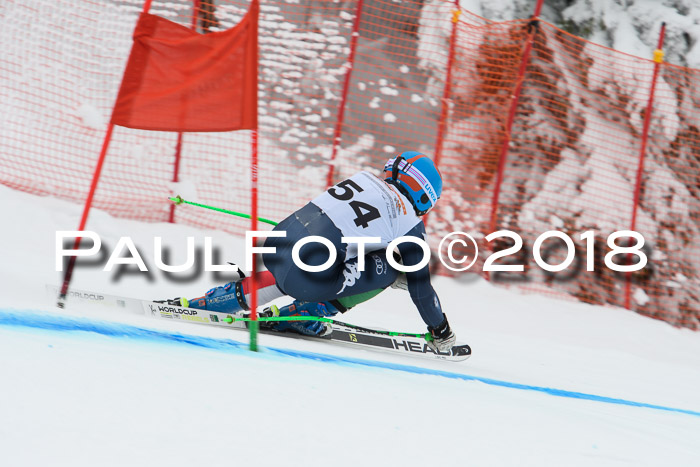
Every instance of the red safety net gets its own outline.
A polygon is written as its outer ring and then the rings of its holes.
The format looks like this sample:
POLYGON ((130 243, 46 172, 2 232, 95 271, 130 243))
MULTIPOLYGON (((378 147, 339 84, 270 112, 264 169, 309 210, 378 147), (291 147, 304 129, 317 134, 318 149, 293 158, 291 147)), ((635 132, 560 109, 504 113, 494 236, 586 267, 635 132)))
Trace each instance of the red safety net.
MULTIPOLYGON (((498 262, 524 265, 524 272, 491 272, 491 281, 559 297, 572 297, 589 303, 618 305, 683 326, 697 328, 700 314, 698 183, 700 179, 697 96, 698 71, 661 64, 648 133, 643 132, 655 63, 595 45, 541 21, 522 20, 503 23, 487 23, 482 19, 463 14, 457 31, 451 100, 453 109, 448 122, 442 162, 443 172, 448 174, 446 186, 459 190, 445 216, 442 231, 461 228, 478 236, 504 228, 519 233, 524 247, 498 262), (650 262, 640 271, 628 274, 614 271, 603 261, 611 249, 607 241, 610 233, 632 229, 641 233, 646 241, 642 250, 650 262), (560 272, 546 272, 534 262, 535 240, 549 230, 558 230, 571 237, 576 251, 572 265, 560 272), (518 73, 529 36, 533 46, 522 78, 518 73), (512 99, 520 81, 521 88, 509 134, 507 130, 512 99), (580 236, 588 230, 596 233, 590 244, 580 236), (640 190, 636 196, 637 174, 642 161, 640 190), (588 250, 592 253, 593 271, 587 271, 588 250), (641 143, 647 137, 647 147, 642 155, 641 143), (636 223, 632 226, 632 215, 636 209, 636 223)), ((540 256, 554 266, 564 261, 568 251, 564 241, 550 238, 540 245, 540 256)), ((502 237, 490 243, 481 240, 481 259, 515 243, 502 237)), ((621 265, 638 262, 636 255, 619 254, 610 260, 621 265)), ((635 246, 636 241, 625 235, 616 242, 621 246, 635 246)))
MULTIPOLYGON (((280 220, 325 188, 329 174, 335 182, 363 168, 378 173, 387 159, 405 150, 421 150, 437 159, 446 182, 442 199, 428 221, 431 238, 438 240, 451 231, 465 231, 477 238, 482 256, 470 272, 479 272, 487 255, 508 245, 508 238, 486 243, 483 236, 500 228, 515 231, 523 238, 524 248, 504 260, 524 265, 524 273, 490 273, 489 280, 525 290, 594 303, 618 305, 683 326, 697 327, 700 314, 700 193, 699 71, 661 64, 648 134, 642 133, 655 63, 650 60, 626 55, 579 39, 545 22, 515 21, 494 23, 464 11, 456 16, 454 2, 431 0, 262 0, 260 6, 258 71, 260 216, 280 220), (644 235, 649 266, 629 275, 614 272, 604 264, 609 233, 631 229, 635 209, 635 229, 644 235), (576 245, 575 261, 563 272, 547 273, 533 260, 534 239, 550 229, 567 233, 576 245), (579 235, 594 230, 594 271, 586 271, 586 242, 579 235), (644 157, 639 195, 635 196, 638 167, 644 157), (649 138, 642 156, 641 140, 649 138), (528 40, 532 47, 524 63, 528 40), (520 89, 515 106, 511 96, 520 89)), ((32 193, 84 203, 131 48, 133 32, 144 3, 140 0, 5 0, 0 15, 0 81, 0 183, 32 193)), ((177 182, 173 184, 178 133, 115 128, 93 205, 116 216, 149 221, 168 221, 171 212, 168 197, 178 193, 186 199, 245 212, 250 211, 250 131, 183 134, 177 182)), ((155 0, 150 13, 190 28, 195 15, 198 33, 221 33, 240 23, 251 4, 246 0, 155 0)), ((241 234, 249 227, 246 220, 182 205, 175 210, 175 222, 241 234)), ((562 240, 550 239, 543 243, 540 255, 551 264, 560 263, 567 254, 562 240)), ((613 260, 624 265, 627 255, 617 255, 613 260)))

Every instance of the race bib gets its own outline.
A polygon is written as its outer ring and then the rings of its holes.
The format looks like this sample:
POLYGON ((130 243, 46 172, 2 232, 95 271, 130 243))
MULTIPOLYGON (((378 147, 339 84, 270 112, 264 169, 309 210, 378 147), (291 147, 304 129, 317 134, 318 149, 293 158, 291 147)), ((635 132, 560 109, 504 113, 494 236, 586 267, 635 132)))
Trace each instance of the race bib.
MULTIPOLYGON (((360 172, 328 189, 328 190, 311 201, 323 211, 341 231, 344 237, 380 237, 382 242, 375 244, 368 244, 365 248, 367 252, 385 248, 394 239, 404 235, 421 221, 408 201, 392 186, 368 172, 360 172)), ((350 244, 347 251, 346 260, 357 256, 357 245, 350 244)))

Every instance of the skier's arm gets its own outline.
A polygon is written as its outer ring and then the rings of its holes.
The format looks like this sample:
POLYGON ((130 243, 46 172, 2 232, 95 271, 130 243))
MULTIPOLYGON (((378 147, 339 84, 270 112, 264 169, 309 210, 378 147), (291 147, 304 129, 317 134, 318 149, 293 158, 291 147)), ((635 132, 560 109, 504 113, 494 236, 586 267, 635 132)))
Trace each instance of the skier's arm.
MULTIPOLYGON (((441 308, 439 299, 430 282, 430 273, 429 266, 427 265, 418 271, 406 273, 407 282, 409 293, 423 320, 430 328, 438 328, 446 319, 441 308)), ((424 253, 422 248, 418 245, 414 243, 404 242, 399 245, 398 248, 401 255, 403 264, 407 266, 418 264, 423 258, 424 253)), ((424 240, 425 229, 424 225, 421 221, 405 235, 410 236, 414 236, 424 240)))

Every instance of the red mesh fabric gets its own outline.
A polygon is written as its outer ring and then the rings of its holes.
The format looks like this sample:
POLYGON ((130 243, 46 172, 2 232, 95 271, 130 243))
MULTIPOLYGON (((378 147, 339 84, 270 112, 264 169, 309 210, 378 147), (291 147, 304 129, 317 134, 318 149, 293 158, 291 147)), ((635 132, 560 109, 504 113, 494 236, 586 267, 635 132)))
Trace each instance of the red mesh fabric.
MULTIPOLYGON (((628 300, 632 310, 682 326, 697 328, 700 311, 700 265, 697 179, 700 175, 700 166, 695 162, 700 122, 696 102, 697 71, 662 63, 654 101, 646 151, 641 153, 643 126, 655 64, 650 60, 627 55, 584 41, 540 20, 536 29, 512 127, 508 134, 506 124, 531 21, 527 20, 491 24, 463 15, 457 34, 451 98, 453 106, 448 122, 441 166, 447 186, 459 190, 442 202, 434 226, 442 233, 462 229, 480 238, 481 263, 495 246, 482 240, 485 233, 506 228, 522 235, 524 247, 501 263, 524 265, 525 272, 490 274, 489 280, 528 291, 593 303, 623 306, 628 300), (649 263, 643 270, 629 274, 614 272, 604 264, 604 256, 611 250, 605 241, 612 232, 631 229, 633 209, 638 209, 635 230, 643 234, 649 263), (548 273, 534 263, 533 248, 537 236, 552 229, 569 234, 576 247, 575 263, 562 272, 548 273), (594 271, 586 271, 587 245, 579 236, 589 230, 595 231, 594 271), (504 139, 509 143, 503 158, 503 176, 496 199, 497 174, 504 139), (641 162, 643 167, 640 195, 635 199, 636 177, 641 162)), ((562 240, 549 239, 541 249, 550 265, 563 262, 567 252, 562 240)), ((506 238, 495 242, 496 251, 512 244, 506 238)), ((614 262, 625 264, 626 255, 618 255, 614 262)))
POLYGON ((249 11, 238 25, 226 31, 204 35, 161 17, 144 13, 140 17, 134 33, 134 42, 112 117, 112 123, 126 127, 145 130, 206 132, 257 129, 257 114, 258 2, 254 0, 249 11))

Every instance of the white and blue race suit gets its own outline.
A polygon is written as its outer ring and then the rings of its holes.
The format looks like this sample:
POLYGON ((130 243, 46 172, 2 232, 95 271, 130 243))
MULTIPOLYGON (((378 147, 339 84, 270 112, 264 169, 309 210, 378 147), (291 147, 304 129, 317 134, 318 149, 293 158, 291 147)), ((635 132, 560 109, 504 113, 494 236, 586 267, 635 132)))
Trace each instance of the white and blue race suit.
MULTIPOLYGON (((360 172, 329 189, 277 225, 274 230, 286 231, 286 238, 268 237, 264 246, 276 248, 276 253, 263 253, 263 262, 275 278, 277 285, 283 293, 304 301, 326 301, 386 288, 396 280, 398 272, 388 264, 385 249, 391 241, 402 236, 413 236, 425 240, 425 226, 407 199, 393 186, 367 172, 360 172), (297 241, 311 235, 325 237, 333 243, 337 252, 336 261, 323 272, 307 272, 298 267, 292 260, 292 248, 297 241), (365 271, 358 270, 357 243, 342 243, 341 237, 378 237, 380 242, 365 245, 365 271)), ((406 274, 409 293, 426 324, 433 328, 439 326, 444 319, 439 300, 430 282, 429 266, 406 274)), ((327 247, 318 243, 308 243, 299 250, 300 259, 309 266, 323 265, 330 258, 327 247)), ((407 266, 418 264, 425 254, 420 246, 411 242, 403 242, 397 246, 403 263, 407 266)))

